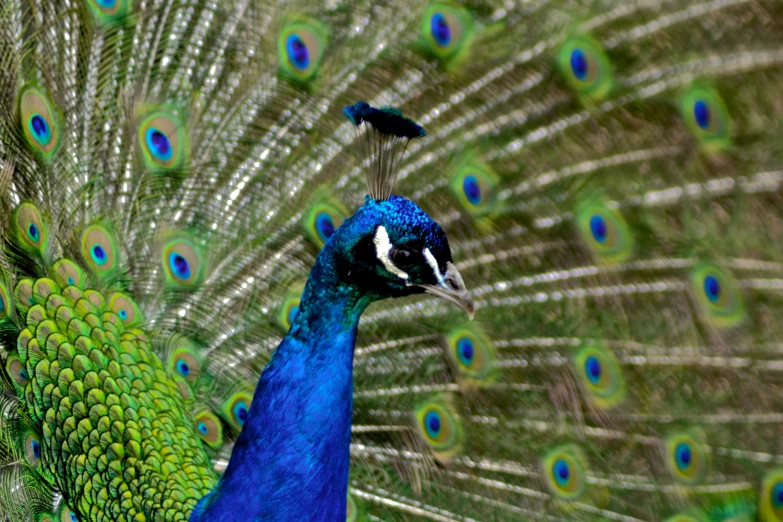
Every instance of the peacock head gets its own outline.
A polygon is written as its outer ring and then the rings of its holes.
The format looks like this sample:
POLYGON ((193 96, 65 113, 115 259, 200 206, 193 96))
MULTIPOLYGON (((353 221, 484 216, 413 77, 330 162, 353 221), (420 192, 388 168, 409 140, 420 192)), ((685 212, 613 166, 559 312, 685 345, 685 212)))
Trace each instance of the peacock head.
POLYGON ((338 255, 332 261, 338 268, 343 282, 349 284, 374 300, 425 293, 443 298, 461 307, 472 318, 474 310, 473 302, 460 274, 453 263, 447 237, 441 227, 411 200, 396 195, 380 201, 368 196, 364 205, 336 231, 329 241, 328 248, 338 255))
POLYGON ((374 108, 362 101, 344 109, 345 116, 358 128, 360 142, 363 146, 363 164, 369 194, 364 205, 336 231, 329 241, 333 251, 340 253, 335 261, 343 280, 373 300, 397 297, 426 292, 457 304, 472 318, 474 310, 473 302, 460 274, 453 263, 447 237, 440 226, 411 200, 391 194, 403 154, 410 140, 422 137, 426 134, 422 127, 402 115, 401 110, 389 107, 374 108))

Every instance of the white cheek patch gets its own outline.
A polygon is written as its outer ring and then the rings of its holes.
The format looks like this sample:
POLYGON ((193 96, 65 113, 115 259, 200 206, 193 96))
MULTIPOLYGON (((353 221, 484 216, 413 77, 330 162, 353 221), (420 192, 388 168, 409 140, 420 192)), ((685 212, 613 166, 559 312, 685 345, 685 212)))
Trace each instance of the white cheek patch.
POLYGON ((408 279, 408 274, 401 270, 393 264, 389 257, 389 253, 392 248, 388 234, 384 226, 379 226, 376 231, 373 241, 375 246, 376 256, 386 269, 400 278, 404 280, 408 279))
POLYGON ((425 248, 423 253, 426 261, 428 265, 432 268, 434 275, 438 282, 441 286, 445 286, 444 278, 442 274, 439 269, 437 261, 433 255, 428 248, 425 248))

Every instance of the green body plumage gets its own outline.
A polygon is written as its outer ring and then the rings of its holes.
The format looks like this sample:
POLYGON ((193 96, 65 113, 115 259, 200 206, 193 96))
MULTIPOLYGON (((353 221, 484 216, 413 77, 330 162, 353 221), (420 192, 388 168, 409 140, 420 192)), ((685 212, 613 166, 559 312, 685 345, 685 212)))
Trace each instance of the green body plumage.
MULTIPOLYGON (((248 415, 259 377, 296 316, 313 259, 365 197, 364 171, 400 161, 392 142, 373 142, 343 119, 342 108, 359 100, 396 107, 426 128, 426 136, 408 144, 394 192, 411 198, 446 230, 456 267, 477 304, 475 321, 467 324, 458 310, 426 295, 371 304, 360 321, 353 361, 353 418, 347 520, 774 522, 783 520, 781 383, 783 323, 783 146, 783 10, 776 0, 452 2, 407 0, 292 3, 186 0, 7 0, 0 9, 0 233, 0 521, 186 520, 198 500, 218 482, 248 415)), ((383 254, 382 237, 352 247, 371 256, 383 254)), ((339 266, 349 278, 351 253, 339 266)))
MULTIPOLYGON (((75 287, 63 292, 50 280, 37 280, 34 284, 34 304, 27 312, 26 335, 20 336, 18 361, 31 377, 24 385, 23 398, 32 394, 33 401, 27 403, 28 414, 43 421, 39 452, 47 475, 54 478, 53 484, 65 491, 73 507, 93 518, 141 520, 145 513, 158 510, 165 519, 177 519, 214 485, 216 477, 199 444, 179 388, 167 373, 159 357, 151 351, 149 338, 143 331, 132 327, 136 322, 130 313, 125 321, 115 311, 138 308, 128 297, 116 294, 99 307, 79 295, 83 293, 75 287), (131 494, 128 504, 120 500, 96 502, 101 497, 106 498, 109 487, 131 494), (143 477, 155 469, 156 479, 149 481, 143 477), (64 480, 65 469, 74 480, 64 480)), ((32 452, 27 442, 28 461, 32 452)))

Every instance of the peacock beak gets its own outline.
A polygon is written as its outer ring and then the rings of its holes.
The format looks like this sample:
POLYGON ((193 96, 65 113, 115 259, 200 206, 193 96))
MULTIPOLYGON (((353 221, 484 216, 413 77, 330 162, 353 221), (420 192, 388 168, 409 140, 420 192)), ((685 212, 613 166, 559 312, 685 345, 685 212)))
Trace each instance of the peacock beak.
POLYGON ((472 321, 474 314, 474 304, 470 293, 467 289, 459 272, 451 262, 447 262, 447 269, 438 285, 420 285, 426 293, 440 297, 452 302, 464 310, 472 321))

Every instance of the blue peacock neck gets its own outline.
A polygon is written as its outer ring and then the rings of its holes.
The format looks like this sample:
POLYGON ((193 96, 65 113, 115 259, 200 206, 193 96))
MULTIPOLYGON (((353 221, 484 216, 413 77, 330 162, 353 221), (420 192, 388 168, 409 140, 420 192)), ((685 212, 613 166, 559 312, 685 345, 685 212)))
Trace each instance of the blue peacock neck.
POLYGON ((318 257, 305 288, 298 313, 291 328, 266 367, 257 387, 247 420, 236 443, 228 466, 216 489, 201 501, 191 517, 191 521, 289 521, 293 520, 330 521, 345 520, 351 436, 353 354, 359 318, 372 297, 341 281, 334 242, 330 241, 318 257))

